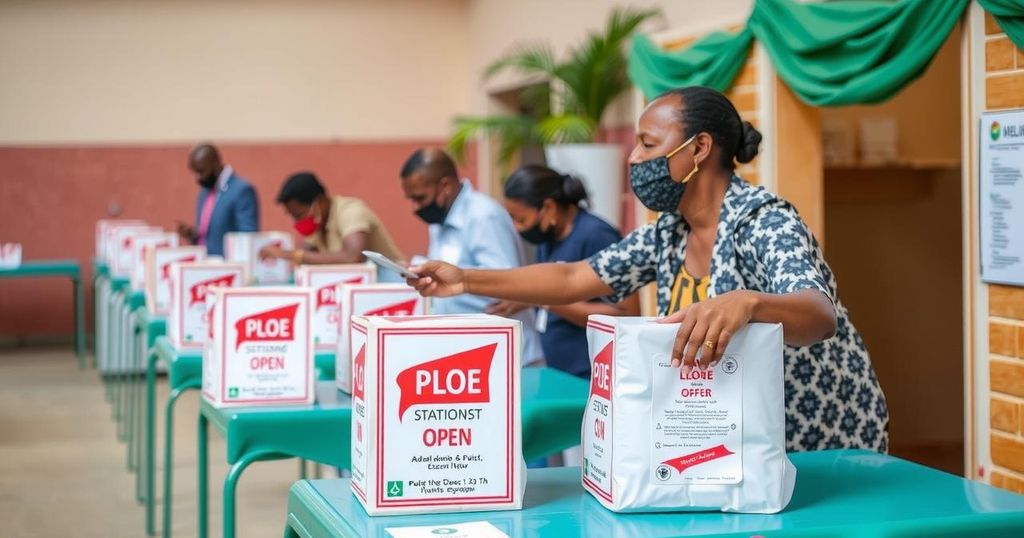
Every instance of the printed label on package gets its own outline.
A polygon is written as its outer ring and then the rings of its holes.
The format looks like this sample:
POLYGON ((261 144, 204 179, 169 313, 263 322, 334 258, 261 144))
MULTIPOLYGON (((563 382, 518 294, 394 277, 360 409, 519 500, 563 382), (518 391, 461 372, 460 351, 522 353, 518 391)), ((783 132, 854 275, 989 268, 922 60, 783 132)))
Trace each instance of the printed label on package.
POLYGON ((742 480, 742 361, 738 356, 726 355, 714 368, 707 370, 693 370, 686 374, 682 368, 671 366, 668 354, 656 353, 652 362, 653 395, 652 408, 651 483, 656 484, 735 484, 742 480))
POLYGON ((309 351, 305 343, 309 322, 308 302, 299 297, 282 297, 226 295, 224 299, 225 315, 224 330, 228 336, 222 343, 222 398, 227 402, 302 400, 308 397, 308 377, 309 351))
POLYGON ((610 502, 612 501, 612 449, 613 429, 611 391, 612 391, 615 345, 613 328, 591 320, 588 324, 588 344, 592 354, 592 360, 590 394, 584 416, 583 431, 583 481, 590 489, 610 502))
POLYGON ((377 477, 378 504, 382 506, 420 506, 513 501, 513 412, 513 365, 514 333, 512 327, 424 329, 412 335, 381 329, 378 363, 378 446, 383 446, 384 454, 377 477))
POLYGON ((366 359, 366 345, 367 339, 366 328, 360 325, 352 324, 352 437, 351 468, 353 488, 365 503, 367 486, 366 477, 366 470, 368 461, 367 414, 365 395, 366 359))

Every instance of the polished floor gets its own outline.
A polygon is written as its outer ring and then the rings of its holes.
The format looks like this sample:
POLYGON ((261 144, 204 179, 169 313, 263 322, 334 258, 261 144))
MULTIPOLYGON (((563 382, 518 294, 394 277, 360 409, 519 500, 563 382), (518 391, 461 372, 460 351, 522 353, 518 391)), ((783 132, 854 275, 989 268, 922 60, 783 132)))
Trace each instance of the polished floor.
MULTIPOLYGON (((24 349, 0 350, 0 522, 0 537, 74 537, 79 538, 144 537, 144 508, 135 501, 135 478, 126 468, 126 447, 117 438, 109 404, 105 401, 103 385, 95 369, 79 370, 70 349, 24 349)), ((290 460, 258 463, 247 469, 238 486, 238 537, 280 537, 284 528, 288 487, 298 478, 298 462, 290 460)), ((196 537, 196 418, 199 394, 193 391, 179 401, 175 433, 176 443, 173 535, 180 537, 196 537)), ((227 469, 222 437, 210 432, 211 536, 221 536, 220 488, 227 469)), ((157 401, 166 401, 166 380, 162 378, 157 401)))

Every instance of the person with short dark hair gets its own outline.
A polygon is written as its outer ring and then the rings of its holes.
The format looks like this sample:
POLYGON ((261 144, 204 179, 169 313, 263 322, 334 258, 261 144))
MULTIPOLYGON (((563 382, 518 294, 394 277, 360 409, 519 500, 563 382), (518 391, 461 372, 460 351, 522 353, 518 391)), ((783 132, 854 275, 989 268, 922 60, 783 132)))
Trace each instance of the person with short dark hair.
POLYGON ((375 251, 401 263, 405 259, 376 214, 361 199, 341 196, 330 196, 324 186, 313 173, 304 171, 289 176, 283 184, 276 200, 293 219, 295 230, 308 240, 305 248, 290 250, 269 246, 260 251, 260 256, 291 260, 296 264, 328 264, 359 263, 365 261, 364 250, 375 251))
MULTIPOLYGON (((454 162, 444 151, 434 148, 422 148, 413 153, 401 168, 402 187, 406 198, 412 202, 417 216, 429 225, 429 239, 428 256, 462 266, 486 269, 509 269, 525 264, 525 251, 508 214, 497 201, 475 190, 470 182, 459 178, 454 162)), ((459 297, 441 298, 431 302, 431 314, 465 314, 485 312, 493 300, 471 294, 459 297)), ((508 316, 523 322, 523 364, 542 364, 543 353, 535 325, 535 318, 532 309, 524 309, 508 316)))
MULTIPOLYGON (((536 247, 536 262, 541 263, 551 262, 568 263, 584 260, 622 239, 620 233, 607 222, 587 211, 587 192, 581 180, 540 165, 526 165, 513 172, 504 183, 504 205, 521 237, 536 247)), ((587 345, 586 328, 588 316, 595 314, 635 316, 640 314, 639 297, 634 293, 616 304, 597 299, 564 305, 537 306, 537 325, 547 365, 578 377, 589 378, 591 371, 587 345)), ((488 307, 488 312, 506 316, 528 306, 514 301, 499 301, 488 307)))
POLYGON ((888 445, 888 409, 864 343, 838 296, 838 285, 819 244, 792 204, 762 187, 749 184, 735 173, 736 163, 749 163, 756 157, 762 136, 750 123, 743 121, 732 103, 722 93, 706 87, 687 87, 668 92, 651 101, 638 119, 636 144, 629 158, 631 188, 647 209, 661 213, 656 221, 638 228, 623 240, 580 262, 549 263, 502 271, 463 269, 445 261, 431 261, 411 269, 421 277, 408 281, 426 296, 449 297, 467 293, 535 304, 569 304, 599 296, 620 299, 652 283, 656 285, 658 313, 679 326, 673 347, 663 350, 672 365, 684 369, 679 375, 716 368, 733 336, 751 321, 783 325, 787 451, 803 451, 842 448, 861 448, 885 452, 888 445))
POLYGON ((184 243, 205 246, 209 255, 223 255, 224 235, 231 232, 254 232, 259 230, 259 206, 256 192, 253 186, 235 172, 231 166, 224 164, 216 147, 208 143, 201 143, 191 150, 188 161, 189 168, 196 176, 200 189, 197 201, 194 226, 178 223, 178 233, 184 243))

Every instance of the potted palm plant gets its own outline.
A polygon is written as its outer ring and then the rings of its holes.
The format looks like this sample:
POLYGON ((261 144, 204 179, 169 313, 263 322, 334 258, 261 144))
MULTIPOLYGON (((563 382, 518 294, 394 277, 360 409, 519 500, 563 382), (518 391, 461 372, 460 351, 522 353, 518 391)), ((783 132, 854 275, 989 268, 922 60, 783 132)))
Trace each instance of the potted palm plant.
POLYGON ((546 163, 554 169, 579 176, 590 191, 592 211, 616 225, 620 224, 620 210, 624 165, 620 145, 596 143, 602 118, 613 101, 632 87, 627 75, 625 43, 643 22, 662 15, 658 9, 615 8, 611 13, 603 31, 589 33, 582 44, 569 50, 565 58, 559 61, 550 47, 544 44, 520 44, 488 66, 482 76, 486 80, 510 69, 532 79, 545 80, 547 84, 532 86, 520 96, 536 114, 504 115, 456 118, 449 149, 460 160, 469 142, 480 133, 497 138, 499 164, 506 168, 522 148, 533 145, 543 145, 546 163))

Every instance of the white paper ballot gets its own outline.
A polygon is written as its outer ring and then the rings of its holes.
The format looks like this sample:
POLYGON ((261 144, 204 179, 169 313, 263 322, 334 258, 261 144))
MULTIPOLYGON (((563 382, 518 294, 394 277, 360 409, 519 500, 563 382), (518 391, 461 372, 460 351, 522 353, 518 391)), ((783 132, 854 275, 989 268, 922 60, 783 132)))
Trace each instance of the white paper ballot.
POLYGON ((456 524, 432 526, 397 527, 384 529, 394 538, 436 538, 440 537, 449 538, 509 538, 509 536, 487 521, 479 521, 456 524))

